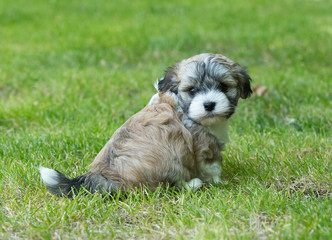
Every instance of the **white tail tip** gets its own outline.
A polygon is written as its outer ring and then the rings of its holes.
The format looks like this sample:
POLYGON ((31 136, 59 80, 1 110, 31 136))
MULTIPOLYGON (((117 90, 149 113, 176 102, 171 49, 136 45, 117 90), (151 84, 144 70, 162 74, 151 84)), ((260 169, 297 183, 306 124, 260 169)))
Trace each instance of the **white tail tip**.
POLYGON ((59 175, 58 172, 52 169, 47 168, 40 166, 39 169, 41 176, 42 179, 45 185, 49 186, 56 185, 59 183, 58 176, 59 175))

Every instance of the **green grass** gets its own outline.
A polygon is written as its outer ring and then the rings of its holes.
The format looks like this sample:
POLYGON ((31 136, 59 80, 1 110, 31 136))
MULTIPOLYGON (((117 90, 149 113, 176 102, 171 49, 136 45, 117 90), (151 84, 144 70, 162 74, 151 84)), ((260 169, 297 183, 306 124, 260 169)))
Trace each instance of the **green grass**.
POLYGON ((195 0, 148 1, 90 0, 84 1, 0 0, 0 202, 0 239, 7 239, 137 239, 271 239, 330 239, 332 230, 331 102, 332 76, 332 1, 289 0, 279 1, 256 0, 250 1, 228 1, 210 0, 205 3, 195 0), (265 97, 253 97, 241 103, 231 122, 230 136, 231 142, 224 153, 223 172, 223 184, 205 187, 196 193, 161 190, 154 193, 136 191, 123 198, 111 199, 97 195, 79 196, 73 199, 57 198, 50 194, 42 183, 37 169, 40 165, 57 169, 72 177, 86 172, 94 157, 119 126, 147 103, 154 92, 153 83, 172 63, 202 52, 221 53, 248 67, 255 84, 266 86, 270 93, 265 97))

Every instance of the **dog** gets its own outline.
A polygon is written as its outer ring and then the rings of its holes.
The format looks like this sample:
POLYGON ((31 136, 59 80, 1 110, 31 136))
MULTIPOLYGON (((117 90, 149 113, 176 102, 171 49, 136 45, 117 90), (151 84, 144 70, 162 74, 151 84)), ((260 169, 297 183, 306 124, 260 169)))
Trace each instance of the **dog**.
POLYGON ((55 195, 72 197, 83 187, 89 192, 111 193, 117 191, 128 191, 135 188, 145 187, 152 191, 161 185, 168 185, 180 189, 187 189, 195 191, 202 187, 203 183, 221 183, 221 151, 225 150, 225 145, 228 141, 227 122, 235 111, 239 98, 246 99, 252 94, 251 85, 251 79, 246 70, 237 63, 220 54, 203 53, 181 61, 168 69, 163 78, 157 81, 156 86, 158 91, 150 100, 147 106, 127 120, 120 128, 116 130, 111 138, 97 155, 91 166, 91 170, 81 176, 71 179, 56 170, 42 167, 39 168, 42 180, 48 189, 55 195))

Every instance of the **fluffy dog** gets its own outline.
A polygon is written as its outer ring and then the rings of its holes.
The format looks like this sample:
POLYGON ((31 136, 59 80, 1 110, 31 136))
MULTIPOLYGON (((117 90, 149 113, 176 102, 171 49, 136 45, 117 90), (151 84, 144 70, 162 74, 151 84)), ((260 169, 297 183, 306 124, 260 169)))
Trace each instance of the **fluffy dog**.
POLYGON ((161 184, 168 184, 177 188, 187 188, 195 190, 201 187, 203 182, 220 182, 222 156, 221 152, 228 141, 227 128, 227 121, 235 111, 239 98, 245 99, 251 95, 252 91, 250 85, 251 78, 240 65, 219 54, 200 54, 179 62, 167 70, 165 76, 157 82, 158 93, 153 96, 147 106, 124 123, 113 135, 96 157, 90 171, 71 180, 58 171, 42 167, 39 168, 43 182, 50 191, 57 195, 71 196, 79 191, 83 187, 90 192, 113 192, 118 190, 125 191, 137 187, 148 187, 152 192, 161 184))

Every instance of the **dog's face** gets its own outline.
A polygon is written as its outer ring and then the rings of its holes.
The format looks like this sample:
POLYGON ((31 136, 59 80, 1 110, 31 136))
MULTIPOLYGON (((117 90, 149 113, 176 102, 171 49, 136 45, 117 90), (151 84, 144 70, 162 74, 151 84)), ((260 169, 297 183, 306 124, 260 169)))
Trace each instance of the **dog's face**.
POLYGON ((169 68, 164 77, 158 83, 158 91, 164 93, 171 93, 176 95, 179 105, 187 116, 192 120, 202 125, 209 126, 224 119, 228 119, 234 112, 239 98, 246 98, 250 96, 252 92, 250 85, 250 77, 240 65, 221 55, 217 54, 200 54, 180 62, 169 68))

